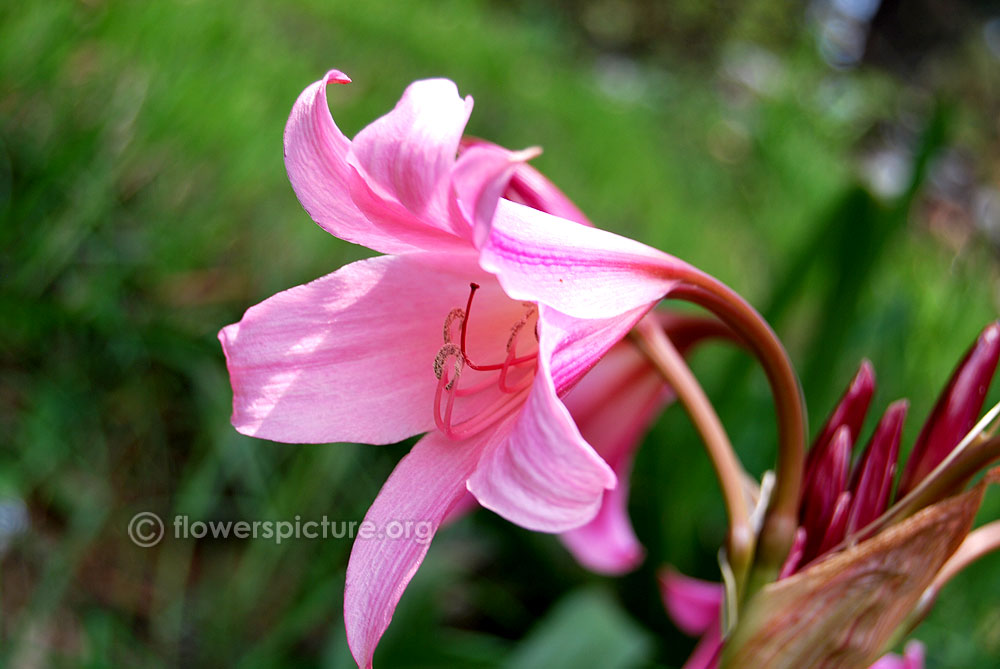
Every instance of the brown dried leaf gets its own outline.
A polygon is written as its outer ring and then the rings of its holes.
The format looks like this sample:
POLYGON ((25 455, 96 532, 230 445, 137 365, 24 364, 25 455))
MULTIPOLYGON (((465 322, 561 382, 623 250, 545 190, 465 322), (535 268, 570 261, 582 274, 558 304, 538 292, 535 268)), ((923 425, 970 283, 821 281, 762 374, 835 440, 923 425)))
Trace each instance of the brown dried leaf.
POLYGON ((724 650, 722 668, 797 669, 846 669, 867 667, 879 657, 891 636, 908 615, 942 566, 969 532, 987 483, 996 477, 990 476, 968 493, 946 499, 885 530, 870 539, 833 556, 789 578, 766 586, 749 602, 724 650))

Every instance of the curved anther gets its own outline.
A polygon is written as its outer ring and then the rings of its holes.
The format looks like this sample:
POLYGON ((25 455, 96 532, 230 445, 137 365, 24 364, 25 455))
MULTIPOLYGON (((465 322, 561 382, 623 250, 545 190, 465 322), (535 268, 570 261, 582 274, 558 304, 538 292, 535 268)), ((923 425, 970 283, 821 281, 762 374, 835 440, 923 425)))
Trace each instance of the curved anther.
MULTIPOLYGON (((537 309, 535 303, 524 302, 521 304, 527 308, 526 312, 519 321, 512 326, 509 338, 506 344, 506 351, 510 352, 513 345, 520 331, 536 313, 537 309)), ((535 332, 537 340, 537 327, 535 332)))
MULTIPOLYGON (((455 308, 449 312, 444 322, 442 331, 444 343, 435 356, 433 367, 438 380, 434 398, 434 419, 439 430, 451 439, 460 440, 474 435, 508 416, 523 402, 533 384, 538 356, 537 347, 531 354, 518 356, 517 349, 521 333, 537 314, 538 306, 530 302, 521 303, 525 310, 518 321, 511 326, 502 363, 478 365, 470 359, 466 346, 468 327, 473 299, 480 286, 470 282, 470 292, 465 309, 455 308), (493 387, 501 392, 486 406, 478 407, 473 415, 457 421, 454 415, 456 399, 476 395, 493 387), (467 367, 477 373, 465 387, 459 387, 459 381, 467 367), (480 374, 485 372, 499 372, 499 374, 480 374), (449 358, 454 358, 454 362, 449 365, 449 358)), ((536 344, 538 338, 536 321, 534 329, 536 344)))
POLYGON ((443 330, 443 337, 445 345, 453 342, 451 330, 452 324, 457 320, 461 321, 460 327, 464 327, 466 312, 460 308, 454 308, 448 314, 444 323, 443 330))
POLYGON ((454 368, 454 377, 448 380, 445 386, 445 390, 451 390, 455 383, 459 378, 465 363, 465 359, 460 347, 452 343, 446 343, 438 352, 435 358, 433 367, 436 378, 441 379, 444 373, 445 363, 450 355, 455 357, 454 368))

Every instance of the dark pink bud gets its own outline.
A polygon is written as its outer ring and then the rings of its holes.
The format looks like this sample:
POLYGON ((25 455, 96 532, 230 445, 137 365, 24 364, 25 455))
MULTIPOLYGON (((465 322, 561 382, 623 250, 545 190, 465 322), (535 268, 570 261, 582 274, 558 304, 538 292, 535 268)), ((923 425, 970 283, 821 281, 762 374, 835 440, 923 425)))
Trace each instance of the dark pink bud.
POLYGON ((846 535, 846 531, 851 507, 852 495, 851 491, 844 491, 838 497, 824 536, 817 553, 817 557, 822 555, 833 548, 843 540, 846 535))
POLYGON ((851 428, 843 424, 834 434, 827 446, 821 450, 822 458, 817 460, 812 477, 804 482, 804 496, 800 511, 800 524, 806 529, 807 537, 802 563, 807 563, 818 555, 829 525, 834 513, 838 499, 847 486, 852 444, 851 428))
POLYGON ((897 498, 901 498, 909 492, 947 456, 976 423, 1000 357, 1000 320, 987 326, 959 364, 941 395, 917 439, 901 478, 897 498))
POLYGON ((815 476, 814 471, 817 461, 823 458, 822 447, 831 443, 833 434, 843 425, 849 426, 851 435, 857 436, 860 432, 875 388, 874 370, 869 360, 863 360, 854 378, 816 438, 807 456, 804 482, 808 486, 810 480, 815 476))
POLYGON ((860 460, 857 464, 852 475, 850 489, 854 498, 846 531, 849 534, 864 527, 883 513, 888 506, 896 467, 903 426, 909 405, 908 400, 899 400, 890 405, 882 417, 860 460))
POLYGON ((780 571, 778 579, 780 580, 792 575, 798 570, 805 548, 807 537, 806 530, 800 526, 795 533, 792 546, 786 559, 780 571))

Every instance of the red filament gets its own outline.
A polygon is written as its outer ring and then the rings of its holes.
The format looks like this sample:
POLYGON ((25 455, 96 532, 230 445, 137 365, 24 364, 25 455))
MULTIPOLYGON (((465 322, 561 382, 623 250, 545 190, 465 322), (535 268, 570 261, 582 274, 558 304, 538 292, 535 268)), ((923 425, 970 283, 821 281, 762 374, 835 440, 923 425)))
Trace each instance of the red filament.
POLYGON ((467 328, 470 316, 473 298, 476 292, 481 287, 476 283, 471 281, 469 295, 464 316, 461 327, 461 336, 460 343, 461 351, 465 359, 465 363, 472 369, 479 371, 490 371, 501 370, 507 366, 521 364, 535 359, 536 354, 517 359, 510 360, 500 364, 478 365, 471 360, 466 347, 466 342, 467 328))
POLYGON ((535 366, 523 366, 537 361, 537 352, 517 357, 517 345, 521 331, 535 313, 535 305, 527 303, 528 310, 512 328, 506 346, 506 356, 502 363, 479 365, 471 360, 466 347, 469 316, 474 296, 480 286, 473 281, 464 313, 461 309, 453 309, 446 318, 443 331, 445 343, 436 356, 434 368, 438 380, 434 397, 434 418, 438 429, 451 439, 459 440, 471 437, 508 416, 521 406, 533 383, 535 366), (501 391, 494 401, 468 418, 456 423, 453 418, 456 398, 468 397, 487 390, 495 386, 501 391), (477 372, 500 372, 464 388, 459 388, 459 381, 466 366, 477 372), (461 317, 460 342, 458 346, 452 343, 451 332, 452 322, 461 317))

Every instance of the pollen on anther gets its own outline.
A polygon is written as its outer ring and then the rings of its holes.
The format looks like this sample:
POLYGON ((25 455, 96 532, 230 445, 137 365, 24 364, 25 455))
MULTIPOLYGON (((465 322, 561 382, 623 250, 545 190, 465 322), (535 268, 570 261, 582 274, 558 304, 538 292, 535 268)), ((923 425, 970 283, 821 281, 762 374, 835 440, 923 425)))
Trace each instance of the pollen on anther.
POLYGON ((506 344, 506 351, 509 353, 516 337, 525 324, 525 320, 521 320, 516 323, 512 326, 510 334, 506 344))
POLYGON ((444 373, 445 364, 449 356, 455 356, 454 371, 454 375, 445 386, 445 389, 451 390, 460 375, 465 363, 465 359, 459 346, 452 343, 446 343, 438 352, 435 357, 433 367, 436 378, 441 379, 444 373))
POLYGON ((443 335, 444 343, 447 344, 452 343, 451 330, 453 324, 456 320, 460 321, 460 327, 464 322, 466 314, 464 310, 460 308, 455 308, 450 311, 445 320, 443 328, 443 335))
MULTIPOLYGON (((516 338, 521 330, 536 312, 537 308, 535 304, 531 302, 522 302, 522 305, 528 309, 520 320, 513 325, 506 345, 506 351, 510 352, 516 338)), ((536 341, 537 339, 537 323, 536 325, 536 341)))

